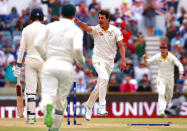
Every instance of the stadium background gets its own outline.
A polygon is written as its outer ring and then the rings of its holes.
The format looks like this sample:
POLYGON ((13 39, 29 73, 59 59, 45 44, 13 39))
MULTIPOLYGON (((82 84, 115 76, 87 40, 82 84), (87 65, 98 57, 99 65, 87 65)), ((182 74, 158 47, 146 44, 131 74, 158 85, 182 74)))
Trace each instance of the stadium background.
MULTIPOLYGON (((143 20, 139 20, 134 14, 138 13, 133 8, 135 5, 136 0, 102 0, 97 0, 96 7, 95 6, 89 9, 90 4, 92 4, 92 0, 66 0, 66 3, 70 1, 77 5, 78 10, 77 15, 80 19, 92 25, 97 24, 97 17, 96 13, 99 8, 104 9, 108 9, 112 13, 111 23, 119 27, 122 31, 125 37, 124 40, 124 44, 126 47, 127 71, 121 72, 119 68, 119 63, 120 59, 119 54, 116 55, 115 66, 110 78, 108 89, 107 102, 108 100, 107 108, 111 114, 111 117, 158 117, 157 109, 157 96, 155 84, 155 79, 157 67, 146 67, 142 62, 142 55, 145 51, 150 52, 148 55, 149 57, 158 52, 161 40, 167 41, 170 46, 170 50, 180 59, 185 68, 184 79, 182 80, 178 80, 178 70, 175 68, 175 93, 174 98, 176 98, 178 93, 187 97, 187 57, 187 13, 186 15, 187 5, 184 0, 176 0, 178 4, 176 13, 171 13, 168 6, 170 1, 162 0, 154 0, 158 9, 156 17, 156 24, 154 27, 154 35, 149 37, 144 24, 144 19, 143 12, 139 12, 143 20), (119 8, 119 14, 115 14, 115 9, 119 8), (181 8, 184 7, 185 12, 181 14, 181 8), (138 28, 138 22, 142 23, 138 28), (127 11, 122 12, 122 8, 127 11), (131 13, 124 13, 129 11, 131 13)), ((0 0, 0 7, 0 66, 0 118, 8 117, 9 118, 16 117, 16 92, 15 88, 16 78, 13 76, 12 67, 15 63, 22 29, 31 22, 29 20, 29 13, 32 8, 39 7, 43 9, 45 16, 45 24, 50 23, 53 16, 53 6, 45 3, 47 0, 0 0), (11 13, 13 6, 17 11, 17 13, 11 13)), ((91 62, 91 58, 93 46, 93 37, 84 32, 84 54, 86 58, 86 63, 82 69, 76 65, 75 66, 76 74, 78 103, 81 103, 78 110, 80 110, 84 113, 84 109, 82 110, 81 104, 87 99, 88 95, 94 88, 96 81, 96 74, 91 62)), ((187 101, 182 103, 180 115, 181 113, 181 117, 187 117, 187 101)), ((144 0, 137 0, 140 1, 142 8, 144 5, 144 0)), ((24 71, 22 77, 22 83, 24 88, 24 71)), ((41 96, 38 93, 38 102, 41 96)), ((98 108, 96 103, 94 110, 98 108)), ((40 112, 38 117, 41 117, 40 112)), ((93 115, 97 118, 96 114, 93 115)))

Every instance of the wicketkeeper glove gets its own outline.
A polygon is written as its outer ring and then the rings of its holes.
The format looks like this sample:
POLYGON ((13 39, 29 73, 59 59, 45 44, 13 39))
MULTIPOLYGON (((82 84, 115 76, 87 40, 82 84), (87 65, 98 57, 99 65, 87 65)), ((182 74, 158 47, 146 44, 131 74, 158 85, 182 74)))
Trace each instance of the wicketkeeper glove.
POLYGON ((12 66, 14 67, 12 69, 15 77, 19 77, 21 75, 22 65, 20 64, 16 64, 16 66, 12 66))

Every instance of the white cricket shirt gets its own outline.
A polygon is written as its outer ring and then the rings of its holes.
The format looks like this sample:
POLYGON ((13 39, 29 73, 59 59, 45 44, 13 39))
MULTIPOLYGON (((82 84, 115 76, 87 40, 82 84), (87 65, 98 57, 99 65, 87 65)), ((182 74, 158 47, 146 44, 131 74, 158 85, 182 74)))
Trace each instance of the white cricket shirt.
POLYGON ((78 59, 78 62, 83 61, 82 44, 83 46, 83 32, 76 26, 72 20, 64 18, 63 17, 60 21, 56 21, 47 25, 45 29, 38 37, 35 42, 35 46, 41 55, 45 55, 48 61, 49 60, 58 60, 65 61, 72 64, 74 61, 74 57, 77 61, 78 59), (42 47, 46 47, 46 49, 44 48, 42 47))
POLYGON ((109 60, 113 60, 116 54, 116 42, 117 42, 123 39, 123 37, 121 31, 116 27, 112 25, 109 25, 109 27, 107 31, 105 31, 99 26, 101 25, 96 25, 98 26, 92 26, 92 30, 91 34, 93 34, 94 38, 94 56, 96 56, 109 60))
POLYGON ((29 58, 33 58, 38 60, 42 62, 43 62, 43 60, 38 52, 34 47, 34 42, 36 38, 39 34, 45 27, 45 25, 44 25, 39 22, 33 22, 33 23, 25 27, 22 32, 22 38, 21 36, 20 46, 18 54, 17 63, 22 63, 23 56, 25 51, 27 52, 25 63, 27 63, 27 59, 29 58))
POLYGON ((164 78, 168 79, 169 78, 173 78, 174 76, 174 66, 175 64, 178 68, 180 73, 183 73, 184 71, 183 67, 179 60, 172 54, 169 52, 168 51, 168 56, 164 59, 161 55, 161 53, 159 53, 155 55, 149 59, 147 61, 148 66, 149 64, 154 63, 158 65, 158 76, 164 78))

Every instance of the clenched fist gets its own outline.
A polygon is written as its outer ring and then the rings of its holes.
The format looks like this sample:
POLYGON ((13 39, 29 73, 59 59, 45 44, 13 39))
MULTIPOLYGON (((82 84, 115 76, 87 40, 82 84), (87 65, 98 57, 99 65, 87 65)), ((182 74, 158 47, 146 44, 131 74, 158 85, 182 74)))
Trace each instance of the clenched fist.
POLYGON ((82 22, 77 18, 75 16, 74 21, 74 22, 78 24, 78 23, 82 22))

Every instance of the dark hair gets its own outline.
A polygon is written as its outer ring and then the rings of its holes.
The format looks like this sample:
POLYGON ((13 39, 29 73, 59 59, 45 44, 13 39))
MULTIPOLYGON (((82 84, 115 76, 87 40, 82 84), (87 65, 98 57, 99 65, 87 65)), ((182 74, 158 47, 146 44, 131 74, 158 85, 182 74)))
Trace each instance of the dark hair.
POLYGON ((104 10, 100 10, 98 13, 98 15, 101 14, 101 15, 105 15, 107 19, 110 19, 110 13, 108 11, 104 10))
POLYGON ((76 12, 76 9, 74 5, 70 4, 66 4, 64 5, 63 6, 61 12, 61 14, 65 17, 70 18, 74 16, 76 12))

